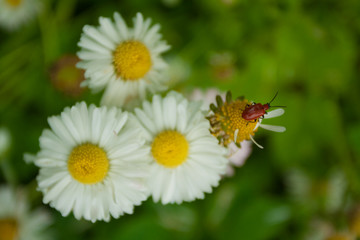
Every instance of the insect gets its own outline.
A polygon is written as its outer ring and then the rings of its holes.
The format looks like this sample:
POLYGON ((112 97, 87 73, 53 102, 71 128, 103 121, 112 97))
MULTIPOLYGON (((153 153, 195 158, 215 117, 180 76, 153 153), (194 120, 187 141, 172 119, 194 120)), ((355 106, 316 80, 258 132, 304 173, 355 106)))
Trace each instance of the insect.
MULTIPOLYGON (((256 123, 257 119, 261 118, 267 113, 266 110, 267 110, 271 107, 270 104, 276 97, 278 93, 278 91, 273 98, 269 103, 264 104, 258 103, 254 103, 251 105, 248 104, 242 113, 242 118, 249 121, 255 120, 256 123)), ((271 106, 274 107, 286 107, 284 106, 271 106)))

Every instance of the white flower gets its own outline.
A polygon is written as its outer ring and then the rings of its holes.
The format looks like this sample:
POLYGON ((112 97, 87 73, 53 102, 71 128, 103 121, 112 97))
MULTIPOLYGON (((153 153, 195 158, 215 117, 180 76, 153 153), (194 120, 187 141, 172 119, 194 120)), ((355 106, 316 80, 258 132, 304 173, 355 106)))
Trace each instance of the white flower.
POLYGON ((151 19, 144 20, 142 14, 138 13, 134 19, 134 28, 128 28, 119 13, 115 12, 114 15, 115 23, 108 18, 99 17, 100 27, 95 27, 86 25, 83 29, 83 33, 78 45, 82 48, 78 55, 81 60, 77 66, 86 70, 85 75, 86 79, 82 85, 87 86, 95 91, 99 91, 106 88, 101 104, 106 105, 110 105, 121 106, 133 100, 140 99, 144 99, 147 91, 154 92, 165 90, 166 86, 164 84, 167 80, 163 74, 167 65, 159 55, 170 48, 164 41, 161 41, 161 36, 158 32, 160 28, 159 24, 150 27, 151 19))
POLYGON ((228 160, 224 157, 227 151, 222 146, 218 145, 217 140, 209 132, 209 124, 200 110, 200 105, 196 103, 190 103, 178 93, 172 92, 162 99, 159 95, 154 95, 152 103, 147 101, 143 102, 143 109, 135 109, 136 115, 146 134, 147 145, 151 146, 151 154, 149 154, 151 161, 148 180, 148 184, 154 201, 158 202, 160 199, 163 204, 172 203, 180 203, 184 201, 191 201, 204 198, 204 193, 212 193, 212 187, 217 186, 221 175, 225 173, 228 160))
POLYGON ((0 26, 8 30, 13 30, 19 27, 27 22, 39 12, 40 8, 40 4, 38 0, 0 0, 0 26))
POLYGON ((88 106, 83 102, 77 104, 71 108, 67 108, 58 116, 53 116, 48 119, 51 129, 44 130, 40 140, 40 151, 33 162, 40 168, 38 179, 38 187, 44 194, 43 202, 49 204, 61 212, 63 216, 68 215, 72 210, 76 219, 84 218, 93 222, 100 220, 110 221, 110 216, 117 218, 125 213, 132 213, 134 205, 138 205, 147 198, 148 193, 143 181, 146 174, 146 158, 149 153, 149 148, 143 146, 144 140, 140 139, 139 129, 131 125, 133 121, 128 120, 128 114, 116 108, 109 109, 105 107, 98 108, 93 105, 88 106))
POLYGON ((0 186, 0 239, 34 240, 50 239, 48 235, 45 230, 51 222, 49 215, 44 211, 40 209, 36 209, 35 211, 31 212, 29 210, 29 205, 26 198, 25 194, 22 190, 14 192, 8 186, 0 186))

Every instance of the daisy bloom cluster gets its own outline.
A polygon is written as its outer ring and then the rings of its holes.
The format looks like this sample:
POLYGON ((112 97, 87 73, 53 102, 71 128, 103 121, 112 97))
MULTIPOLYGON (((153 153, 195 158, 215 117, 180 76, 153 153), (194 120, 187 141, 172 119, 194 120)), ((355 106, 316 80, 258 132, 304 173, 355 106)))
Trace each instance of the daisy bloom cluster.
POLYGON ((213 113, 206 117, 210 120, 212 134, 218 138, 220 144, 227 146, 232 142, 238 145, 241 142, 245 140, 251 140, 260 148, 264 148, 255 141, 253 137, 258 129, 258 127, 277 132, 283 132, 287 129, 281 126, 277 126, 262 124, 262 120, 280 116, 284 114, 284 109, 278 109, 265 113, 265 115, 253 121, 249 121, 243 118, 242 114, 246 108, 253 104, 253 103, 243 97, 239 97, 234 101, 230 92, 227 92, 225 101, 224 102, 220 95, 216 96, 216 105, 211 103, 210 108, 213 113))
POLYGON ((114 21, 108 18, 99 17, 100 26, 96 27, 88 25, 84 26, 82 36, 78 44, 82 49, 77 53, 81 61, 77 66, 85 70, 86 79, 82 85, 87 86, 94 91, 106 90, 100 103, 104 105, 112 105, 121 107, 133 101, 144 99, 147 92, 156 92, 166 90, 166 86, 164 84, 167 80, 163 73, 167 65, 159 55, 168 50, 169 46, 162 40, 159 32, 160 26, 158 24, 151 26, 151 19, 144 19, 141 13, 138 13, 134 19, 134 28, 129 28, 119 13, 114 13, 114 21))
MULTIPOLYGON (((99 107, 81 102, 71 107, 66 107, 60 115, 49 117, 48 122, 51 129, 45 129, 40 137, 40 150, 33 158, 27 155, 25 160, 33 162, 40 170, 37 178, 39 191, 43 193, 43 202, 58 210, 64 217, 72 213, 76 219, 85 219, 93 222, 101 220, 108 221, 112 218, 118 218, 125 213, 132 214, 135 206, 150 197, 155 201, 164 204, 175 203, 179 204, 204 198, 206 193, 211 193, 218 184, 222 176, 228 172, 229 162, 240 167, 251 152, 251 139, 258 126, 270 129, 265 125, 246 121, 241 118, 241 113, 249 102, 245 100, 232 100, 229 94, 222 100, 220 96, 216 97, 218 107, 211 105, 211 113, 207 114, 209 108, 196 101, 189 101, 180 94, 172 91, 163 96, 158 94, 170 85, 167 65, 160 55, 170 48, 161 38, 159 24, 151 25, 151 19, 145 19, 139 12, 134 19, 134 27, 128 27, 119 13, 114 13, 114 19, 99 17, 100 26, 84 26, 82 35, 78 44, 81 49, 77 54, 80 60, 75 66, 84 70, 84 80, 80 85, 89 87, 93 92, 105 90, 99 107)), ((63 91, 68 91, 78 84, 79 72, 74 72, 73 66, 77 59, 67 60, 71 64, 59 64, 53 72, 54 85, 63 91), (72 84, 63 80, 68 79, 72 84)), ((274 116, 283 114, 276 109, 267 116, 274 116)))
POLYGON ((38 0, 0 0, 0 27, 9 30, 15 30, 35 16, 40 10, 40 4, 38 0))
POLYGON ((17 191, 13 191, 9 186, 2 185, 0 188, 0 240, 37 240, 50 239, 48 235, 44 230, 48 227, 51 222, 49 215, 45 211, 38 209, 34 211, 30 211, 27 200, 25 194, 22 190, 17 191))

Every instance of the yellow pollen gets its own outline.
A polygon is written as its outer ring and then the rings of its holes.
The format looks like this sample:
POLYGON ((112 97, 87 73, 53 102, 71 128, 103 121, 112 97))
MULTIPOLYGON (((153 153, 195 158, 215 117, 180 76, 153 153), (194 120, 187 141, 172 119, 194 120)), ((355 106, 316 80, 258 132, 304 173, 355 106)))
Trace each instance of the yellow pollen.
POLYGON ((14 219, 6 218, 8 219, 0 219, 0 240, 13 240, 17 239, 18 231, 18 224, 16 220, 14 219))
MULTIPOLYGON (((245 109, 248 103, 249 104, 247 100, 236 100, 231 102, 225 102, 221 107, 219 112, 215 114, 216 121, 220 123, 222 132, 221 133, 226 135, 228 138, 224 139, 224 145, 227 146, 230 142, 234 141, 234 134, 237 129, 239 129, 236 141, 238 144, 244 140, 250 140, 250 135, 254 135, 254 129, 257 123, 257 122, 253 121, 249 121, 242 118, 242 113, 245 109)), ((216 132, 214 135, 217 136, 216 132)))
POLYGON ((117 75, 121 77, 126 80, 137 80, 145 76, 149 70, 152 64, 151 59, 150 53, 147 47, 142 43, 138 41, 126 41, 118 45, 114 53, 113 60, 117 75))
POLYGON ((176 131, 168 130, 162 132, 156 136, 153 142, 151 147, 152 147, 151 151, 153 156, 158 163, 164 166, 169 168, 176 167, 181 164, 187 159, 189 146, 188 142, 184 136, 176 131))
POLYGON ((7 3, 12 7, 17 7, 21 4, 22 0, 6 0, 7 3))
POLYGON ((109 168, 109 161, 106 154, 103 149, 93 144, 85 143, 74 148, 70 154, 68 161, 68 169, 73 178, 80 182, 84 184, 94 184, 100 182, 104 179, 108 172, 109 168))

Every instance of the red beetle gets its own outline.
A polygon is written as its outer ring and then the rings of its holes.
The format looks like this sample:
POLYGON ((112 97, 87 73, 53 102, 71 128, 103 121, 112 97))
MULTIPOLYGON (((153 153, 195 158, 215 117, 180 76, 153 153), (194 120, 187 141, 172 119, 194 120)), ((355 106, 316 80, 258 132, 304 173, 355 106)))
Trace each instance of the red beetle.
MULTIPOLYGON (((247 105, 245 109, 242 113, 242 118, 249 121, 255 120, 255 123, 257 119, 263 117, 266 112, 270 107, 270 103, 275 99, 278 93, 278 91, 273 98, 269 103, 264 104, 258 103, 254 103, 251 105, 247 105)), ((286 107, 284 106, 272 106, 275 107, 286 107)))

